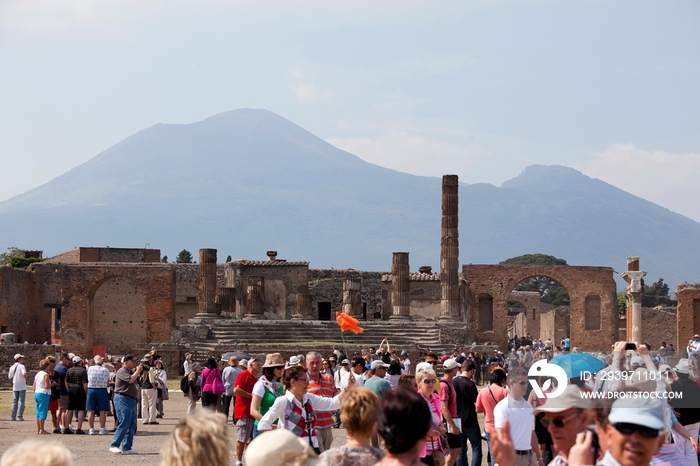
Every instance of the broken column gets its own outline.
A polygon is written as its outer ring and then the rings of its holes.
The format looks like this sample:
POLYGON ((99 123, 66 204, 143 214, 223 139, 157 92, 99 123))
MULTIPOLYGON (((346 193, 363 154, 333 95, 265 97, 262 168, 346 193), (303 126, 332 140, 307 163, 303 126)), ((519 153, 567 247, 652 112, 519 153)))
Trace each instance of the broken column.
POLYGON ((247 279, 248 283, 247 287, 246 304, 247 312, 244 318, 246 320, 258 320, 264 318, 264 278, 259 276, 249 276, 247 279))
POLYGON ((297 293, 295 297, 295 311, 292 320, 313 320, 312 311, 312 296, 308 293, 297 293))
POLYGON ((627 283, 626 293, 627 305, 627 340, 633 342, 643 342, 642 331, 642 298, 643 294, 642 279, 647 273, 639 270, 639 256, 627 256, 627 271, 622 273, 621 276, 627 283))
POLYGON ((342 308, 345 313, 357 319, 363 319, 361 289, 361 278, 349 278, 343 281, 343 303, 342 308))
POLYGON ((392 309, 392 315, 389 320, 407 320, 411 319, 410 312, 410 283, 409 252, 394 252, 392 264, 392 293, 391 297, 392 309))
POLYGON ((442 186, 442 205, 440 274, 441 286, 441 313, 440 320, 454 321, 459 319, 459 275, 458 271, 459 263, 458 202, 458 175, 444 175, 442 186))
POLYGON ((217 269, 217 249, 199 249, 199 276, 198 299, 198 313, 195 317, 218 317, 216 306, 216 291, 217 279, 216 275, 217 269))

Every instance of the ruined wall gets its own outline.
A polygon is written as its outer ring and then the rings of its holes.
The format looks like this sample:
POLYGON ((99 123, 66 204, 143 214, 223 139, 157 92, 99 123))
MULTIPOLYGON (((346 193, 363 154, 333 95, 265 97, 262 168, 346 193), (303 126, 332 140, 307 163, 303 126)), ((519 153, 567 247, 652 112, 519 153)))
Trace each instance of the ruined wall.
POLYGON ((678 301, 677 324, 677 332, 676 347, 679 352, 688 345, 688 341, 692 339, 694 334, 700 334, 700 283, 688 283, 687 282, 678 285, 675 291, 676 297, 678 301))
POLYGON ((110 353, 125 354, 136 345, 146 340, 146 307, 144 294, 139 285, 132 280, 122 277, 118 277, 109 280, 102 284, 97 290, 94 297, 94 345, 106 345, 110 353))
POLYGON ((366 320, 381 319, 382 307, 382 272, 363 272, 352 269, 309 269, 308 274, 309 292, 312 296, 312 307, 314 316, 318 317, 318 302, 331 302, 331 317, 333 320, 336 312, 342 312, 343 282, 349 278, 359 278, 361 282, 361 300, 364 307, 366 303, 366 320))
POLYGON ((643 342, 648 343, 652 346, 651 350, 656 350, 660 347, 662 342, 676 345, 677 335, 677 318, 676 320, 677 309, 673 307, 661 308, 656 309, 642 307, 642 322, 643 342))
MULTIPOLYGON (((110 280, 121 277, 135 282, 143 293, 145 304, 145 342, 161 342, 170 341, 173 324, 175 288, 175 268, 168 264, 141 264, 137 265, 103 264, 77 264, 64 267, 62 271, 62 345, 65 350, 86 354, 92 352, 93 345, 100 343, 95 340, 95 298, 101 287, 110 280)), ((126 322, 133 321, 139 317, 134 315, 126 322)))
POLYGON ((469 327, 477 330, 477 342, 497 342, 501 348, 506 348, 508 321, 507 301, 512 291, 518 283, 535 276, 548 277, 558 282, 566 289, 570 299, 570 329, 571 345, 586 349, 596 350, 608 347, 617 337, 618 319, 616 291, 612 268, 605 267, 553 266, 467 265, 463 265, 462 279, 469 283, 468 291, 469 327), (597 302, 599 307, 595 313, 586 308, 587 297, 589 302, 597 302), (591 323, 591 318, 594 313, 598 319, 591 323), (591 297, 598 297, 599 301, 592 300, 591 297))
POLYGON ((48 263, 99 262, 132 263, 160 263, 160 249, 152 249, 93 247, 80 247, 48 259, 48 263))
MULTIPOLYGON (((441 316, 442 304, 441 302, 442 294, 440 278, 440 274, 416 273, 409 274, 410 283, 409 287, 410 307, 410 315, 413 320, 436 320, 441 316)), ((382 303, 383 309, 391 309, 392 303, 391 299, 392 279, 392 274, 385 274, 382 278, 382 303)), ((388 315, 392 315, 390 310, 388 315)))
POLYGON ((241 290, 247 290, 248 282, 247 277, 262 277, 264 282, 264 310, 263 318, 271 320, 281 320, 290 319, 294 312, 296 294, 308 292, 308 262, 260 261, 235 260, 224 265, 225 273, 225 286, 236 289, 236 316, 240 319, 248 313, 246 301, 246 293, 241 290))
MULTIPOLYGON (((61 347, 52 345, 32 344, 13 344, 11 345, 0 345, 0 372, 3 376, 0 376, 0 387, 7 388, 12 388, 12 382, 7 376, 8 370, 14 363, 14 355, 18 353, 25 356, 24 363, 26 369, 29 374, 28 385, 32 386, 34 377, 39 370, 39 362, 47 356, 59 356, 61 347)), ((30 395, 27 395, 27 406, 34 402, 29 400, 30 395)), ((81 354, 80 356, 87 357, 81 354)))
POLYGON ((530 335, 535 339, 540 338, 540 330, 541 308, 540 296, 538 292, 524 291, 512 291, 508 301, 517 301, 525 307, 511 310, 514 311, 522 311, 516 318, 518 325, 517 331, 514 330, 513 335, 530 335))
POLYGON ((28 293, 29 281, 31 273, 22 269, 18 269, 7 266, 0 266, 0 325, 3 333, 8 332, 15 333, 18 342, 24 341, 28 328, 27 323, 29 312, 28 293))
POLYGON ((569 333, 570 321, 570 312, 568 307, 564 306, 560 306, 556 307, 543 303, 543 308, 541 312, 540 323, 540 338, 544 341, 551 339, 555 347, 559 345, 562 339, 566 338, 569 333))

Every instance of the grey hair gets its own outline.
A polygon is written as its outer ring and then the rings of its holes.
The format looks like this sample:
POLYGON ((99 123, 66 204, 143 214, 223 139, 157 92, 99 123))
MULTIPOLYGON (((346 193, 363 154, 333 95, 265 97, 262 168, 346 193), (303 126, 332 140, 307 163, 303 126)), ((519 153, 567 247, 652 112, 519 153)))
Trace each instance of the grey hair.
POLYGON ((323 359, 322 355, 319 352, 315 351, 311 351, 306 354, 306 359, 308 362, 308 359, 312 357, 316 357, 320 360, 322 361, 323 359))

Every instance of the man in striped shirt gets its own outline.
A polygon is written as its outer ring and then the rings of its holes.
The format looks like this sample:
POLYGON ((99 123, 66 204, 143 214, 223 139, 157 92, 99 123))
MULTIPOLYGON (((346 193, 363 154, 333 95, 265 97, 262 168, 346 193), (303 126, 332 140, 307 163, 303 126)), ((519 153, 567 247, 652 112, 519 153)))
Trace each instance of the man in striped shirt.
MULTIPOLYGON (((339 392, 332 378, 325 374, 321 373, 322 365, 322 357, 320 353, 316 352, 309 352, 306 357, 308 382, 307 393, 313 394, 319 396, 332 398, 339 392)), ((333 442, 332 429, 334 424, 334 420, 332 416, 332 411, 316 411, 316 435, 318 439, 319 448, 322 452, 331 448, 332 440, 333 442)))

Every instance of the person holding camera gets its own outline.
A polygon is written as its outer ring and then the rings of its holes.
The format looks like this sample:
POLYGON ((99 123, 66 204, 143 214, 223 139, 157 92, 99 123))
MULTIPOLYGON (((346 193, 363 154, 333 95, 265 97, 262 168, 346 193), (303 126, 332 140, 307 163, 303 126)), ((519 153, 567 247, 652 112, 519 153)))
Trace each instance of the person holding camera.
POLYGON ((126 354, 123 359, 123 365, 117 372, 115 377, 114 400, 115 409, 119 420, 119 424, 113 438, 109 451, 118 454, 138 454, 132 447, 137 421, 137 414, 136 409, 139 395, 137 381, 145 368, 141 365, 137 365, 135 356, 131 354, 126 354))
POLYGON ((156 407, 158 395, 155 377, 155 372, 153 368, 150 364, 150 359, 145 357, 141 361, 142 372, 141 381, 141 393, 142 421, 144 425, 153 424, 160 424, 157 420, 157 407, 156 407))

